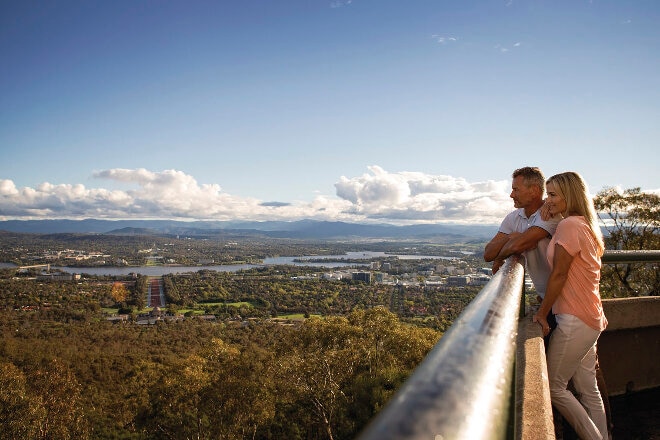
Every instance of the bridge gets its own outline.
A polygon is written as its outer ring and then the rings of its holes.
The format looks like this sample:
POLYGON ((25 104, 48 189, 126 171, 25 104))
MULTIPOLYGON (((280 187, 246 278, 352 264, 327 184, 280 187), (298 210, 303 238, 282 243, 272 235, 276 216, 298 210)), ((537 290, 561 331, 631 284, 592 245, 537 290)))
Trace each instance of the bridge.
POLYGON ((35 268, 43 268, 45 267, 47 272, 50 272, 50 264, 36 264, 38 265, 19 266, 18 265, 17 270, 35 268))
MULTIPOLYGON (((524 270, 520 257, 512 256, 463 312, 396 394, 360 436, 359 440, 395 440, 514 439, 528 440, 573 438, 556 425, 550 400, 544 345, 540 326, 530 320, 534 311, 525 305, 524 270)), ((648 401, 656 408, 660 389, 660 296, 604 300, 603 304, 609 325, 598 341, 599 364, 604 375, 610 401, 624 403, 612 406, 615 439, 641 439, 660 438, 660 422, 650 409, 651 414, 631 415, 629 410, 638 407, 643 411, 648 401), (640 436, 632 430, 643 431, 640 436)), ((660 251, 606 251, 602 262, 613 264, 632 262, 660 263, 660 251)))

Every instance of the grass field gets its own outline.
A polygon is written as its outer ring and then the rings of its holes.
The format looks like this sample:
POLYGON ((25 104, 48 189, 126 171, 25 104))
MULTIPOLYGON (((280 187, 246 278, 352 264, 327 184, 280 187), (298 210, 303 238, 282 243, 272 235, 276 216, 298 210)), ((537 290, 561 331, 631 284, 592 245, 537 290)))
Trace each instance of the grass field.
MULTIPOLYGON (((294 313, 292 314, 282 314, 277 316, 278 319, 293 320, 302 320, 306 319, 304 314, 300 313, 294 313)), ((322 317, 322 315, 318 314, 310 314, 310 317, 322 317)))

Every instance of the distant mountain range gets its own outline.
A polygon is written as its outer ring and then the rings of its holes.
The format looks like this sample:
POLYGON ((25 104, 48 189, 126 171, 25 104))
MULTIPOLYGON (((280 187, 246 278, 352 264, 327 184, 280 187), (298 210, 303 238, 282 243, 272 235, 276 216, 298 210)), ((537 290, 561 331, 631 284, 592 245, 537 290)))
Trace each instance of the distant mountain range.
POLYGON ((442 241, 466 241, 490 239, 497 231, 497 225, 464 225, 430 224, 400 226, 384 224, 373 225, 352 223, 305 220, 289 222, 277 221, 255 222, 241 222, 197 221, 189 222, 165 220, 110 220, 86 219, 84 220, 14 220, 0 221, 0 231, 43 234, 64 233, 84 233, 126 235, 174 235, 196 237, 227 236, 262 236, 274 238, 318 239, 362 238, 367 239, 387 238, 396 239, 434 239, 442 241))

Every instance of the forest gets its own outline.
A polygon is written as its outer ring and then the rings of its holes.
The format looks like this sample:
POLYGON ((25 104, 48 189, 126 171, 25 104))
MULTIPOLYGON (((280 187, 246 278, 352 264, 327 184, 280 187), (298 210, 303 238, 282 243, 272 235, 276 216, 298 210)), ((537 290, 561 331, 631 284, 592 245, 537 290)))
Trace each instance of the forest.
POLYGON ((346 316, 307 320, 295 327, 254 320, 246 325, 221 325, 191 319, 151 326, 119 325, 102 321, 63 323, 25 316, 10 318, 3 315, 0 373, 3 438, 209 438, 352 438, 382 406, 438 339, 439 332, 405 325, 384 308, 357 310, 346 316))
POLYGON ((134 320, 144 311, 148 277, 122 281, 108 277, 85 277, 78 281, 46 282, 12 276, 11 270, 3 270, 0 279, 0 385, 5 392, 0 398, 4 438, 241 439, 353 439, 385 404, 475 294, 477 289, 413 286, 406 289, 346 280, 300 279, 296 276, 315 269, 282 266, 230 273, 207 270, 163 277, 168 313, 180 318, 158 321, 156 325, 137 325, 134 320), (132 319, 114 324, 107 320, 108 315, 126 311, 132 319), (218 318, 211 321, 200 319, 208 314, 218 318))

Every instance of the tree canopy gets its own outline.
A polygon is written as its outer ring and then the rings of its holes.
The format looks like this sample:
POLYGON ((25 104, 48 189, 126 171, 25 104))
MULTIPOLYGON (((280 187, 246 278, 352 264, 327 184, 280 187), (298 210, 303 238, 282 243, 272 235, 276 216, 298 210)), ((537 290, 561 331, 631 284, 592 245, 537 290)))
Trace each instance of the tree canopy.
MULTIPOLYGON (((660 249, 660 195, 648 192, 642 192, 639 187, 621 191, 615 188, 607 188, 598 193, 594 199, 594 205, 603 223, 605 230, 605 243, 607 249, 618 250, 639 250, 660 249)), ((620 297, 653 295, 657 295, 660 290, 660 277, 657 264, 653 263, 637 263, 633 264, 603 265, 601 276, 601 292, 606 296, 620 297)))

